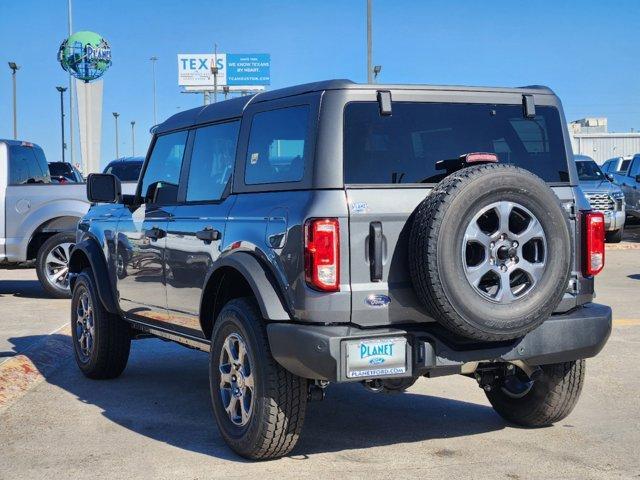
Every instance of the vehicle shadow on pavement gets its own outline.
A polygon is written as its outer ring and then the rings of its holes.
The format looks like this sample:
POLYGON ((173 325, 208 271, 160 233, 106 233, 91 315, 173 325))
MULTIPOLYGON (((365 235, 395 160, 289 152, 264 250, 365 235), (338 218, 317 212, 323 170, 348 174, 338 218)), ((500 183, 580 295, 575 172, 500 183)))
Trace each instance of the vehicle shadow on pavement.
MULTIPOLYGON (((98 406, 106 418, 136 433, 179 448, 232 461, 246 461, 227 448, 217 429, 210 404, 208 381, 208 358, 206 354, 156 339, 133 341, 129 364, 121 377, 113 380, 96 381, 85 378, 77 368, 71 356, 63 360, 60 367, 49 373, 38 365, 38 356, 24 352, 43 373, 48 383, 55 385, 74 395, 80 401, 98 406)), ((412 393, 394 394, 373 394, 358 384, 330 386, 325 401, 309 404, 301 441, 290 456, 300 458, 310 454, 358 449, 438 438, 472 435, 504 428, 505 423, 487 406, 450 399, 412 393)), ((25 337, 12 339, 14 345, 26 340, 35 345, 39 340, 25 337)), ((71 337, 55 334, 42 339, 59 336, 69 343, 71 337)), ((469 388, 478 388, 470 379, 469 388)))
POLYGON ((0 296, 6 295, 10 295, 21 298, 28 298, 49 299, 51 298, 44 290, 38 280, 0 280, 0 296))

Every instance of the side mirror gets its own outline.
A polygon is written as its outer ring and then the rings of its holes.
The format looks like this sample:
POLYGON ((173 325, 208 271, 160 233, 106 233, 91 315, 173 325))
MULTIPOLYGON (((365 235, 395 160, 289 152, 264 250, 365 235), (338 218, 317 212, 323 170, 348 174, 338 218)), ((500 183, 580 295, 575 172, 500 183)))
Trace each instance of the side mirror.
POLYGON ((95 203, 117 203, 121 201, 121 184, 119 179, 115 176, 111 174, 90 174, 87 178, 87 197, 90 202, 95 203))
POLYGON ((640 174, 638 174, 637 176, 636 174, 635 181, 639 183, 640 183, 640 174))

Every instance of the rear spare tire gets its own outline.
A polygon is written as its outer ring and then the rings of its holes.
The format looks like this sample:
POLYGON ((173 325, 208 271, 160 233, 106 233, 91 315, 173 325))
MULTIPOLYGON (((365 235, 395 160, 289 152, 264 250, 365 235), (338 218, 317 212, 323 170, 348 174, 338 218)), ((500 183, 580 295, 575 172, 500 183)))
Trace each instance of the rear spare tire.
POLYGON ((411 279, 418 297, 442 325, 455 333, 478 340, 495 341, 517 338, 536 328, 555 310, 567 289, 571 270, 572 244, 567 217, 558 199, 553 192, 540 178, 525 170, 511 165, 490 164, 466 168, 452 174, 440 182, 418 208, 411 228, 409 246, 411 279))

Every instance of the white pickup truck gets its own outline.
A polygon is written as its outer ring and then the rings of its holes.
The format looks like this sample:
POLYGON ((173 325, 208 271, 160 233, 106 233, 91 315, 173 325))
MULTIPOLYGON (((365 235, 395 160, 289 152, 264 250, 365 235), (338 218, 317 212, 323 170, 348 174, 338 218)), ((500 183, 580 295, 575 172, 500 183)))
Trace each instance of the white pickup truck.
POLYGON ((33 143, 0 139, 0 267, 7 266, 35 259, 38 277, 45 290, 53 296, 61 298, 70 296, 68 277, 68 261, 70 249, 75 241, 75 231, 78 220, 87 212, 89 205, 86 195, 86 183, 70 183, 64 184, 52 183, 47 162, 41 148, 33 143))

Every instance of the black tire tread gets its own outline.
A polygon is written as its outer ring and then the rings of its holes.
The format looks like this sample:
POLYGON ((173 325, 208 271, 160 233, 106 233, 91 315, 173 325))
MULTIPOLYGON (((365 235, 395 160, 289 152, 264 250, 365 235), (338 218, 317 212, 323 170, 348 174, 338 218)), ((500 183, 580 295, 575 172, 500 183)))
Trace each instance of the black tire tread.
POLYGON ((509 397, 499 388, 495 388, 486 393, 489 400, 496 412, 509 422, 526 427, 544 427, 560 421, 568 416, 575 406, 579 398, 585 378, 585 360, 575 361, 542 366, 543 373, 540 379, 535 382, 540 384, 534 386, 534 390, 521 399, 513 399, 509 397))
POLYGON ((260 311, 254 301, 249 298, 237 298, 229 302, 223 309, 230 308, 236 308, 245 312, 251 318, 256 319, 250 326, 261 344, 258 352, 256 352, 257 361, 262 362, 266 375, 264 396, 268 403, 267 408, 267 416, 263 419, 259 429, 258 440, 252 443, 251 448, 241 451, 236 450, 240 455, 256 460, 271 459, 281 457, 291 452, 298 442, 305 418, 307 402, 307 380, 290 373, 277 363, 271 354, 265 327, 260 311))
POLYGON ((605 237, 606 242, 609 243, 619 243, 623 241, 624 228, 619 228, 621 229, 613 230, 615 231, 606 232, 605 237))
MULTIPOLYGON (((455 193, 476 177, 503 170, 517 171, 528 176, 534 181, 546 185, 540 178, 528 171, 511 165, 493 164, 484 164, 462 169, 446 177, 438 183, 417 209, 409 237, 409 252, 416 256, 415 261, 409 262, 410 276, 413 284, 427 308, 444 327, 463 336, 484 341, 496 341, 505 340, 505 336, 480 331, 467 323, 457 312, 445 294, 439 272, 437 249, 437 238, 447 210, 445 207, 452 201, 455 193)), ((547 312, 532 312, 530 319, 540 315, 539 324, 552 313, 564 294, 559 288, 555 296, 547 302, 547 312)))
MULTIPOLYGON (((94 346, 96 350, 95 358, 87 366, 78 362, 81 369, 86 376, 93 379, 112 379, 118 377, 126 367, 130 351, 131 339, 130 325, 120 317, 107 311, 104 307, 97 294, 97 290, 94 284, 93 275, 90 269, 84 269, 79 275, 75 283, 75 288, 84 283, 89 291, 91 296, 97 340, 94 346)), ((74 328, 75 314, 72 308, 72 329, 74 328)))

